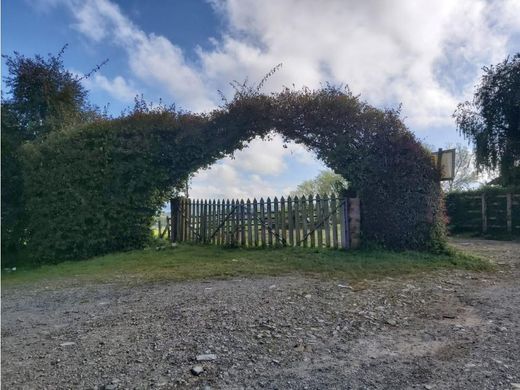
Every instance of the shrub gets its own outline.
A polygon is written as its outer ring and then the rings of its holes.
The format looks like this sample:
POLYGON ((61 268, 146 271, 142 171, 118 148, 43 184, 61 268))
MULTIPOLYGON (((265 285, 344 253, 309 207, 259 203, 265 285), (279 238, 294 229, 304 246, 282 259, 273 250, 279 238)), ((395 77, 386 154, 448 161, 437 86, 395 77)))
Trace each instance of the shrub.
POLYGON ((84 258, 109 252, 141 247, 147 242, 152 218, 173 190, 195 171, 238 149, 255 136, 264 136, 273 130, 314 150, 323 161, 352 184, 362 199, 362 231, 364 239, 394 249, 436 249, 443 246, 444 238, 443 212, 437 171, 428 152, 402 124, 398 112, 378 110, 361 101, 348 91, 328 87, 317 91, 286 91, 268 96, 246 88, 239 91, 231 102, 209 114, 198 115, 170 110, 139 110, 116 120, 100 120, 91 124, 53 133, 41 142, 26 144, 23 150, 28 222, 27 229, 29 250, 38 261, 52 261, 84 258))

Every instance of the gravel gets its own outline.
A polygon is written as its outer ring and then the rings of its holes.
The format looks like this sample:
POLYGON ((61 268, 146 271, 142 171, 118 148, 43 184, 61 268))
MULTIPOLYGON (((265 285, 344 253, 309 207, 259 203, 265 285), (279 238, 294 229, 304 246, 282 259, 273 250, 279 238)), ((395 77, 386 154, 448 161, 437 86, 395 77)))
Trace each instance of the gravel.
POLYGON ((496 272, 443 271, 404 278, 388 278, 376 281, 323 280, 296 276, 148 284, 131 287, 119 284, 56 286, 51 284, 22 286, 2 290, 2 389, 57 389, 238 388, 305 389, 341 388, 364 389, 394 388, 405 389, 515 389, 520 380, 520 243, 458 239, 457 246, 489 256, 499 264, 496 272))

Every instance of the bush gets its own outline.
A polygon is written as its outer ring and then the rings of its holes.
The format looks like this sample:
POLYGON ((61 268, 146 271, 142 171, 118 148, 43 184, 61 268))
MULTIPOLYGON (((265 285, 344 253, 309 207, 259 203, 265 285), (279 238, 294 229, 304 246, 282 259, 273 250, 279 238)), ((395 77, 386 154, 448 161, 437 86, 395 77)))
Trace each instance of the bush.
POLYGON ((189 116, 180 116, 173 112, 136 114, 117 120, 97 122, 77 129, 51 134, 44 142, 29 144, 24 147, 24 166, 27 200, 28 228, 28 249, 36 260, 46 262, 67 259, 79 259, 109 252, 142 247, 149 240, 152 218, 168 198, 174 188, 185 181, 190 172, 212 161, 198 135, 201 130, 194 129, 198 120, 189 116))
POLYGON ((250 89, 240 90, 233 100, 220 109, 208 114, 197 115, 169 110, 139 110, 116 120, 101 120, 85 126, 52 133, 44 141, 29 143, 23 149, 23 160, 26 200, 28 247, 36 260, 48 262, 69 259, 79 259, 116 251, 142 247, 149 238, 152 219, 173 190, 182 184, 191 173, 244 146, 245 142, 258 135, 264 136, 274 129, 286 138, 304 144, 316 152, 321 159, 354 186, 362 200, 362 232, 364 239, 390 248, 434 250, 444 245, 444 225, 438 173, 429 154, 399 120, 399 112, 377 110, 346 91, 333 88, 326 88, 318 91, 285 91, 268 97, 250 89))

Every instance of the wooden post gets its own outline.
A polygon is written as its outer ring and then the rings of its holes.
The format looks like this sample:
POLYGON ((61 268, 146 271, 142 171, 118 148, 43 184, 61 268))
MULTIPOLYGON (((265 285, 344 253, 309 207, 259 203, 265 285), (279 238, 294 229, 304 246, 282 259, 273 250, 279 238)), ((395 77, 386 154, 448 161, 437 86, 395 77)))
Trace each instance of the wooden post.
POLYGON ((350 247, 349 221, 348 210, 348 198, 344 198, 342 201, 342 205, 340 209, 340 216, 339 214, 341 231, 340 233, 341 235, 341 247, 344 249, 349 249, 350 247))
POLYGON ((274 228, 273 233, 274 245, 276 246, 280 245, 278 240, 279 236, 279 215, 280 217, 278 199, 276 196, 273 201, 273 217, 274 215, 273 226, 274 228))
POLYGON ((325 218, 324 225, 323 225, 325 232, 325 246, 327 247, 331 247, 330 223, 329 206, 330 198, 331 194, 327 194, 326 196, 325 194, 325 198, 323 201, 323 207, 322 211, 325 218))
POLYGON ((349 214, 348 224, 349 226, 350 244, 350 248, 354 249, 360 246, 361 219, 360 206, 360 198, 350 198, 348 204, 349 210, 348 214, 349 214))
POLYGON ((307 201, 305 195, 303 195, 300 202, 300 207, 302 218, 302 239, 301 246, 303 247, 307 247, 308 240, 307 233, 307 229, 308 225, 307 220, 307 201))
POLYGON ((485 193, 482 193, 481 198, 481 203, 482 223, 482 232, 485 233, 487 232, 487 207, 485 193))
POLYGON ((512 193, 507 193, 506 196, 506 203, 507 201, 506 208, 507 228, 507 232, 511 234, 512 232, 512 193))
POLYGON ((259 227, 260 225, 258 221, 259 216, 258 211, 258 204, 256 198, 254 198, 253 201, 253 223, 254 243, 255 246, 260 246, 259 231, 259 227))
POLYGON ((175 199, 171 199, 170 203, 171 223, 171 242, 176 242, 178 241, 179 209, 179 198, 173 198, 175 199))
POLYGON ((338 225, 337 216, 336 203, 337 199, 336 199, 335 195, 332 195, 331 202, 331 212, 332 234, 332 247, 336 249, 338 248, 338 238, 337 223, 338 225))
POLYGON ((300 218, 301 214, 300 201, 298 197, 299 196, 295 196, 293 200, 294 204, 293 204, 294 226, 293 225, 294 231, 294 245, 296 246, 300 245, 299 240, 300 242, 300 230, 301 226, 300 222, 301 220, 300 218))
POLYGON ((272 209, 271 200, 269 196, 266 201, 267 213, 266 223, 267 229, 266 234, 267 232, 267 242, 269 246, 272 246, 273 244, 272 225, 273 227, 272 213, 272 209))
POLYGON ((280 218, 281 222, 280 226, 281 230, 281 236, 283 245, 286 246, 287 244, 287 237, 286 232, 287 226, 286 211, 286 207, 285 198, 282 196, 280 200, 280 218))
POLYGON ((287 199, 287 211, 288 233, 288 245, 292 247, 294 244, 294 220, 293 205, 293 201, 290 195, 287 199))
POLYGON ((241 246, 245 246, 246 244, 246 231, 245 227, 246 223, 245 214, 245 204, 243 198, 240 202, 240 235, 241 233, 240 242, 241 246))
POLYGON ((315 198, 316 204, 316 221, 315 226, 317 230, 317 247, 322 249, 323 243, 323 201, 319 194, 317 194, 315 198))
POLYGON ((308 200, 307 215, 309 219, 309 225, 310 247, 314 248, 315 246, 315 225, 316 227, 314 213, 315 215, 314 199, 312 194, 308 196, 308 200))

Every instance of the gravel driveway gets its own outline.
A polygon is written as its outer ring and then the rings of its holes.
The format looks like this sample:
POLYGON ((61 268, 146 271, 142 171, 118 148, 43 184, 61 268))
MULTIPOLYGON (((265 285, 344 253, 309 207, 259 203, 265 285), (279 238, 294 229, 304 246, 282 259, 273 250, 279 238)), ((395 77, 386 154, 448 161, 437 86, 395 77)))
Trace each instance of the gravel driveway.
POLYGON ((443 271, 399 279, 371 281, 350 286, 346 280, 326 281, 298 276, 151 284, 134 287, 105 284, 73 287, 29 286, 10 288, 2 292, 2 389, 85 389, 208 388, 325 389, 520 389, 520 243, 476 240, 456 240, 457 246, 492 258, 499 265, 496 272, 443 271))

